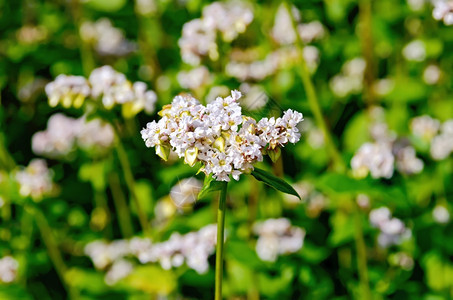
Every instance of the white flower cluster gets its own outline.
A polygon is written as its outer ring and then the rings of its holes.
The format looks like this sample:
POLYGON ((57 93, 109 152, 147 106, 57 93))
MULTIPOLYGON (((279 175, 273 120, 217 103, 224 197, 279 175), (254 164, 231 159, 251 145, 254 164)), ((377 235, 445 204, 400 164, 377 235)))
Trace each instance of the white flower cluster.
POLYGON ((378 237, 378 243, 381 247, 386 248, 393 245, 397 245, 401 243, 401 242, 410 238, 412 234, 410 229, 408 229, 400 219, 393 217, 390 211, 387 207, 380 207, 382 208, 375 209, 370 212, 369 217, 371 225, 379 229, 380 233, 378 237))
POLYGON ((26 168, 16 172, 15 176, 18 183, 19 183, 20 189, 19 191, 22 196, 26 197, 30 196, 34 199, 39 199, 43 196, 50 193, 54 186, 52 180, 53 173, 48 168, 45 160, 39 159, 33 159, 26 168))
POLYGON ((450 119, 441 124, 439 120, 434 119, 427 115, 416 117, 411 120, 411 130, 413 135, 417 137, 422 139, 430 144, 430 153, 432 158, 436 160, 442 160, 450 156, 451 153, 453 153, 453 119, 450 119))
POLYGON ((259 236, 256 245, 256 251, 261 260, 275 262, 279 255, 294 253, 300 250, 303 245, 306 232, 305 230, 298 227, 292 226, 289 220, 285 218, 281 218, 277 219, 270 219, 254 224, 253 229, 254 233, 259 236))
POLYGON ((402 53, 405 59, 409 61, 413 61, 418 62, 424 61, 426 57, 426 46, 424 42, 420 40, 414 40, 409 43, 403 48, 402 53))
MULTIPOLYGON (((288 46, 289 47, 280 48, 267 55, 263 60, 257 60, 250 62, 244 62, 232 60, 227 63, 225 70, 226 74, 230 76, 238 79, 241 81, 252 80, 259 81, 275 73, 279 70, 298 64, 300 61, 300 52, 296 47, 288 46)), ((319 50, 314 46, 304 46, 302 54, 310 71, 313 72, 317 69, 319 62, 319 50)))
POLYGON ((444 24, 447 25, 453 25, 453 2, 448 0, 433 0, 434 8, 432 14, 434 19, 439 20, 443 20, 444 24))
POLYGON ((111 55, 112 56, 123 56, 135 51, 136 45, 126 39, 122 30, 114 27, 109 19, 105 18, 101 18, 95 22, 84 22, 80 27, 80 35, 83 41, 94 46, 94 48, 100 55, 105 56, 111 55))
POLYGON ((205 66, 201 66, 188 71, 182 71, 177 74, 177 79, 181 87, 186 89, 195 90, 210 83, 211 79, 211 75, 208 70, 205 66))
POLYGON ((294 188, 301 197, 302 202, 296 197, 291 195, 285 194, 284 196, 284 200, 287 205, 292 206, 298 205, 304 202, 307 216, 311 218, 316 218, 325 208, 328 204, 329 200, 324 194, 315 189, 315 187, 311 182, 303 180, 293 185, 294 188))
POLYGON ((201 170, 207 175, 211 174, 217 181, 230 181, 230 174, 235 180, 239 179, 240 174, 252 172, 254 162, 263 161, 263 151, 267 150, 270 155, 279 151, 279 147, 283 147, 287 142, 295 143, 299 141, 300 135, 297 125, 303 120, 302 114, 291 110, 286 111, 281 118, 264 118, 257 123, 253 118, 242 115, 242 110, 237 100, 241 99, 241 93, 237 91, 232 91, 230 96, 224 98, 218 97, 215 101, 204 106, 191 96, 176 96, 171 104, 164 107, 160 114, 163 118, 158 122, 152 121, 140 132, 147 147, 156 147, 156 153, 166 160, 171 149, 191 167, 199 160, 203 165, 201 170))
POLYGON ((154 111, 157 98, 156 94, 151 90, 147 90, 146 84, 142 82, 138 82, 132 83, 126 79, 125 75, 116 71, 111 66, 103 66, 92 71, 88 80, 80 76, 59 75, 54 81, 47 84, 45 89, 48 97, 50 106, 55 106, 60 103, 65 107, 81 107, 87 97, 91 97, 95 100, 100 97, 105 108, 110 109, 116 105, 121 105, 125 116, 133 116, 144 109, 148 114, 154 111))
POLYGON ((10 256, 4 256, 4 257, 0 259, 0 282, 6 283, 10 283, 14 281, 16 278, 19 265, 17 261, 17 260, 10 256))
POLYGON ((201 274, 207 272, 209 267, 208 257, 215 252, 216 238, 216 224, 211 224, 202 228, 196 232, 191 232, 184 235, 177 233, 173 233, 168 241, 155 244, 150 243, 149 240, 137 239, 131 240, 131 247, 135 256, 138 258, 141 263, 155 262, 159 262, 163 269, 168 269, 175 267, 179 267, 185 263, 190 268, 201 274))
POLYGON ((358 93, 362 90, 363 86, 363 81, 366 64, 365 59, 358 57, 353 59, 346 62, 343 66, 340 74, 335 75, 330 81, 329 84, 330 88, 335 95, 339 97, 345 97, 349 95, 358 93))
POLYGON ((230 42, 236 38, 239 34, 244 32, 253 19, 253 12, 247 5, 242 2, 236 1, 232 1, 227 3, 215 2, 205 7, 201 18, 193 20, 183 25, 182 36, 178 41, 181 51, 182 60, 187 63, 193 65, 199 65, 201 61, 202 57, 208 56, 212 60, 217 60, 219 56, 216 41, 217 31, 221 32, 224 41, 230 42))
MULTIPOLYGON (((292 24, 291 16, 284 4, 281 4, 278 9, 275 16, 274 24, 271 31, 271 36, 278 44, 282 45, 286 45, 293 44, 296 40, 296 33, 292 24)), ((323 25, 318 21, 312 21, 314 22, 307 23, 297 24, 297 32, 304 43, 309 43, 315 40, 323 37, 325 32, 323 25)), ((298 22, 301 20, 300 13, 296 7, 292 5, 291 12, 295 21, 298 22)))
POLYGON ((154 243, 148 238, 134 238, 130 240, 117 240, 110 243, 102 241, 95 241, 86 245, 84 251, 90 258, 97 269, 107 270, 105 280, 110 285, 125 277, 133 271, 133 265, 126 258, 131 257, 136 258, 141 264, 154 263, 159 263, 163 269, 168 269, 175 267, 179 267, 185 264, 190 268, 201 274, 207 272, 209 268, 208 257, 214 253, 216 242, 216 224, 211 224, 202 228, 198 231, 185 234, 173 233, 167 241, 159 243, 154 243))
POLYGON ((85 117, 75 119, 64 115, 60 113, 56 113, 49 118, 46 130, 37 132, 32 136, 32 148, 34 153, 54 158, 67 156, 74 149, 77 144, 81 149, 101 151, 109 148, 113 145, 114 139, 114 131, 111 125, 98 119, 87 121, 85 117))
MULTIPOLYGON (((419 173, 423 170, 424 164, 422 160, 416 157, 415 149, 411 146, 407 140, 403 139, 398 139, 395 133, 388 130, 387 124, 380 120, 373 123, 370 129, 370 134, 375 142, 367 142, 360 147, 351 160, 351 165, 354 176, 361 178, 365 177, 370 173, 373 178, 385 178, 389 179, 393 176, 395 165, 399 172, 409 175, 419 173)), ((375 112, 381 109, 375 108, 375 112)))

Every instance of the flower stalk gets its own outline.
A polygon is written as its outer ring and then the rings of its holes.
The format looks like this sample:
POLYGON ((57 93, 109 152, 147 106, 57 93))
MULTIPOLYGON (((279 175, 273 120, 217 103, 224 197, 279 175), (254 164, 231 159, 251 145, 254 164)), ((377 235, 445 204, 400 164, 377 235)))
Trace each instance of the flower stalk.
POLYGON ((224 238, 225 216, 226 205, 227 189, 227 182, 223 182, 220 194, 218 210, 217 219, 217 233, 216 256, 215 281, 215 300, 222 300, 222 290, 223 268, 224 246, 224 238))

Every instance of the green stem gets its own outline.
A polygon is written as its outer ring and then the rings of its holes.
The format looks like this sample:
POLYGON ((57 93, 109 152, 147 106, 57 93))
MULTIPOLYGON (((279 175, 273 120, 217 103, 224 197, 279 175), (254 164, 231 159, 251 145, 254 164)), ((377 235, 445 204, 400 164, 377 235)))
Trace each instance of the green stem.
POLYGON ((345 165, 331 135, 327 125, 324 119, 317 95, 304 57, 303 56, 303 44, 297 30, 297 25, 291 10, 289 2, 285 0, 285 4, 291 18, 293 29, 296 34, 296 46, 299 50, 300 62, 300 66, 297 70, 299 75, 301 78, 308 100, 310 108, 312 111, 317 124, 322 131, 325 139, 327 149, 329 152, 335 169, 339 171, 345 171, 345 165))
POLYGON ((371 293, 369 285, 369 281, 367 263, 366 245, 364 240, 362 222, 360 211, 356 204, 354 202, 355 209, 354 213, 355 227, 355 242, 357 254, 357 261, 361 292, 361 299, 370 300, 372 299, 371 293))
POLYGON ((58 245, 51 229, 45 217, 40 210, 36 208, 31 206, 27 206, 26 208, 29 213, 33 216, 35 220, 47 250, 49 256, 51 261, 54 266, 57 273, 62 283, 65 287, 68 292, 70 299, 77 299, 77 292, 68 283, 65 276, 67 271, 67 267, 64 262, 62 255, 58 247, 58 245))
POLYGON ((363 56, 366 62, 366 66, 364 80, 364 100, 367 104, 372 105, 375 101, 375 96, 373 91, 374 75, 373 48, 372 25, 372 13, 371 0, 359 0, 359 16, 360 22, 359 35, 360 41, 362 45, 362 50, 363 56))
POLYGON ((123 237, 127 238, 133 236, 133 228, 131 218, 131 214, 128 206, 126 200, 125 196, 120 186, 120 182, 119 177, 116 172, 109 173, 108 179, 109 185, 111 190, 114 203, 117 212, 120 229, 123 237))
POLYGON ((222 300, 222 282, 223 274, 224 238, 225 216, 226 205, 227 189, 227 182, 224 182, 220 193, 219 204, 217 218, 217 233, 216 256, 215 281, 215 300, 222 300))
POLYGON ((142 208, 139 200, 137 195, 135 191, 135 182, 132 171, 127 154, 118 135, 116 151, 121 165, 124 173, 124 177, 125 181, 130 193, 131 197, 133 200, 136 207, 138 218, 145 235, 150 235, 149 224, 148 219, 142 208))

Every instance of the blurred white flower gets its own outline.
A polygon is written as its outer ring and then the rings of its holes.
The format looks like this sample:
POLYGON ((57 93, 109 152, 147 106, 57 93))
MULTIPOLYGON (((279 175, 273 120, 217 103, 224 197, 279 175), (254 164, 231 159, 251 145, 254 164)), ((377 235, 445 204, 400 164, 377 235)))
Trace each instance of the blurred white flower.
POLYGON ((437 84, 439 81, 441 76, 441 72, 440 68, 436 65, 431 64, 425 68, 423 75, 423 79, 427 84, 432 85, 437 84))
POLYGON ((413 135, 421 138, 427 141, 430 141, 438 132, 440 127, 440 123, 438 120, 434 119, 427 115, 423 115, 423 116, 416 117, 411 120, 410 125, 411 131, 413 135))
POLYGON ((105 55, 124 56, 136 50, 136 45, 126 39, 122 30, 114 27, 108 18, 102 18, 94 22, 83 22, 80 28, 80 37, 87 43, 92 44, 97 52, 101 55, 105 55))
POLYGON ((343 65, 341 73, 336 75, 330 80, 329 85, 330 88, 335 95, 339 97, 345 97, 349 95, 358 93, 362 90, 363 86, 363 81, 366 64, 365 59, 358 57, 348 61, 343 65))
POLYGON ((453 25, 453 3, 452 1, 444 0, 432 0, 434 7, 432 14, 434 19, 439 20, 443 20, 444 24, 447 25, 453 25))
POLYGON ((410 238, 412 234, 410 229, 406 228, 403 222, 399 219, 392 217, 390 210, 386 207, 382 207, 377 209, 372 210, 369 215, 370 222, 372 226, 377 228, 381 231, 378 236, 378 243, 381 247, 386 248, 393 245, 397 245, 401 243, 401 242, 410 238))
POLYGON ((294 253, 300 250, 303 246, 305 235, 305 230, 298 227, 291 226, 290 220, 283 218, 278 219, 268 219, 264 221, 258 222, 253 226, 253 231, 258 237, 256 247, 256 251, 259 257, 263 260, 272 262, 276 261, 279 255, 294 253))
POLYGON ((81 106, 84 102, 85 98, 89 96, 91 91, 88 82, 84 77, 80 76, 70 76, 62 74, 58 76, 57 75, 56 79, 45 86, 45 90, 49 100, 49 105, 53 107, 61 103, 65 107, 69 107, 73 106, 77 108, 81 106))
POLYGON ((441 130, 439 135, 435 136, 431 141, 430 152, 433 159, 438 160, 442 160, 448 157, 453 151, 453 119, 445 121, 442 125, 441 130))
POLYGON ((184 62, 195 66, 200 64, 202 57, 208 56, 211 60, 216 61, 219 56, 216 41, 217 31, 221 32, 223 41, 230 42, 236 38, 239 34, 244 32, 253 19, 253 13, 246 3, 238 1, 231 1, 226 3, 220 2, 215 2, 204 7, 201 18, 192 20, 184 24, 181 37, 178 42, 181 52, 182 59, 184 62))
POLYGON ((105 280, 106 284, 111 286, 115 284, 122 279, 128 276, 133 271, 133 267, 132 263, 126 260, 120 259, 122 260, 115 261, 111 267, 110 267, 105 276, 105 280))
POLYGON ((195 90, 210 83, 211 79, 211 76, 208 69, 204 66, 200 66, 189 71, 180 71, 177 75, 177 79, 181 87, 188 89, 195 90))
POLYGON ((397 150, 395 155, 396 161, 396 166, 399 172, 406 174, 418 174, 423 170, 424 164, 422 160, 416 157, 415 149, 411 146, 406 146, 397 150))
POLYGON ((88 121, 83 117, 76 119, 66 116, 60 113, 56 113, 49 118, 46 130, 35 133, 32 138, 32 148, 34 153, 53 158, 57 158, 64 157, 74 150, 76 145, 88 151, 103 151, 110 148, 113 144, 114 140, 114 131, 111 125, 102 121, 99 119, 95 119, 88 121))
POLYGON ((420 62, 425 60, 426 56, 426 47, 424 42, 420 40, 414 40, 407 44, 403 49, 402 53, 406 60, 420 62))
POLYGON ((372 178, 391 178, 393 174, 394 170, 394 158, 391 147, 389 143, 364 143, 355 154, 351 161, 351 166, 354 173, 358 178, 366 177, 370 171, 372 178))
POLYGON ((50 193, 54 186, 52 179, 53 175, 52 171, 48 169, 47 165, 45 160, 39 159, 33 159, 26 168, 16 172, 15 178, 19 184, 20 188, 20 194, 25 197, 30 196, 35 199, 39 199, 43 196, 50 193))
POLYGON ((16 280, 19 264, 17 260, 10 256, 5 256, 0 259, 0 282, 6 283, 10 283, 16 280))
POLYGON ((441 224, 445 224, 449 222, 450 220, 450 214, 446 207, 441 205, 436 205, 432 212, 433 219, 438 223, 441 224))

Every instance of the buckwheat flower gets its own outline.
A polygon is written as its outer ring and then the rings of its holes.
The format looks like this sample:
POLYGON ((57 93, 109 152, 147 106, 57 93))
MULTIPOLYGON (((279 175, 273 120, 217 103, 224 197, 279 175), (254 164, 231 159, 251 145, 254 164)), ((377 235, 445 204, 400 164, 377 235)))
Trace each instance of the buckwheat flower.
POLYGON ((115 261, 106 274, 104 279, 106 283, 106 284, 111 286, 115 284, 122 279, 128 276, 133 271, 133 267, 132 263, 126 260, 122 259, 121 260, 115 261))
POLYGON ((87 81, 84 77, 80 76, 71 76, 60 74, 62 75, 57 76, 55 80, 47 84, 45 88, 46 93, 48 97, 50 106, 54 107, 61 103, 65 107, 69 107, 73 106, 77 108, 81 107, 86 97, 90 96, 90 87, 87 81))
POLYGON ((214 27, 222 33, 222 37, 226 42, 230 42, 236 38, 239 34, 244 32, 249 24, 251 23, 254 17, 253 12, 244 2, 238 1, 231 1, 229 2, 215 2, 204 7, 202 15, 205 22, 214 27))
POLYGON ((89 81, 92 87, 92 97, 95 98, 101 97, 105 108, 110 109, 116 105, 121 105, 123 110, 123 115, 126 117, 131 117, 143 110, 148 113, 152 113, 154 111, 157 98, 156 94, 152 91, 147 89, 146 84, 142 82, 138 82, 132 83, 126 79, 125 75, 116 71, 111 66, 103 66, 92 71, 89 77, 89 81))
POLYGON ((413 135, 421 138, 427 141, 430 141, 438 132, 440 128, 440 123, 438 120, 434 119, 427 115, 423 115, 423 116, 416 117, 411 120, 410 125, 411 131, 413 135))
POLYGON ((155 0, 136 0, 135 3, 135 11, 139 14, 145 16, 150 16, 155 13, 157 9, 157 5, 155 0))
POLYGON ((4 256, 4 257, 0 259, 0 282, 6 283, 10 283, 16 280, 19 264, 16 259, 10 256, 4 256))
POLYGON ((441 0, 433 0, 434 8, 432 14, 434 19, 439 20, 443 20, 445 25, 452 25, 453 23, 453 4, 451 1, 441 0))
POLYGON ((391 178, 393 174, 394 170, 394 157, 392 153, 392 147, 387 143, 364 143, 359 149, 356 153, 351 160, 351 166, 356 177, 360 178, 365 177, 370 173, 373 178, 391 178))
POLYGON ((79 122, 75 119, 64 115, 60 113, 56 113, 49 118, 46 130, 35 133, 32 138, 32 151, 36 154, 47 156, 52 158, 65 156, 74 149, 76 136, 78 135, 79 127, 79 122))
POLYGON ((424 164, 422 160, 416 157, 415 149, 411 146, 405 146, 405 147, 398 149, 395 156, 396 162, 396 166, 399 172, 406 174, 418 174, 423 170, 424 164))
POLYGON ((197 200, 198 193, 199 193, 202 187, 202 182, 193 177, 192 177, 181 180, 175 186, 171 188, 170 197, 173 203, 178 207, 190 206, 192 204, 197 200))
POLYGON ((115 136, 113 127, 109 124, 99 119, 95 119, 88 121, 83 117, 77 120, 80 122, 79 129, 76 136, 77 140, 77 145, 83 149, 90 150, 103 150, 111 148, 113 145, 115 136))
POLYGON ((431 64, 432 65, 427 66, 424 71, 423 74, 423 79, 425 82, 426 83, 430 85, 434 85, 438 83, 440 79, 441 75, 441 71, 439 67, 435 65, 431 64))
MULTIPOLYGON (((290 13, 284 4, 280 4, 277 10, 275 17, 274 24, 271 31, 271 35, 274 40, 281 45, 286 45, 295 43, 296 37, 296 33, 294 30, 292 23, 292 19, 290 13)), ((296 20, 300 20, 300 14, 296 7, 292 6, 291 8, 293 16, 296 20)))
POLYGON ((432 214, 434 221, 440 224, 447 224, 450 220, 450 214, 446 207, 441 205, 436 205, 432 212, 432 214))
POLYGON ((435 160, 442 160, 450 156, 450 155, 453 151, 453 134, 447 134, 443 133, 436 136, 431 140, 430 151, 431 157, 435 160))
POLYGON ((123 56, 135 51, 136 45, 126 39, 122 30, 114 27, 109 19, 105 18, 101 18, 95 22, 84 22, 80 28, 80 33, 81 37, 85 42, 93 44, 94 47, 100 55, 106 55, 123 56))
POLYGON ((348 95, 358 93, 362 90, 363 86, 363 81, 364 73, 366 66, 366 61, 362 58, 358 57, 348 61, 344 64, 340 73, 336 75, 330 80, 329 85, 333 93, 339 97, 344 97, 348 95))
POLYGON ((406 60, 420 62, 425 60, 426 56, 426 47, 424 42, 420 40, 414 40, 405 46, 402 51, 403 55, 404 56, 406 60))
POLYGON ((194 66, 199 65, 202 57, 207 56, 212 60, 217 60, 219 55, 218 53, 216 41, 216 34, 215 27, 200 19, 195 19, 184 24, 182 31, 182 35, 178 42, 181 52, 181 57, 184 62, 194 66))
POLYGON ((254 163, 263 159, 262 152, 266 149, 271 150, 270 155, 289 142, 295 143, 300 139, 300 135, 297 124, 303 120, 302 114, 289 110, 285 112, 282 118, 262 119, 259 124, 252 118, 242 115, 242 109, 238 101, 243 95, 238 91, 232 91, 230 96, 217 98, 206 106, 201 105, 196 99, 188 95, 181 95, 174 98, 172 104, 166 105, 160 113, 162 119, 158 122, 152 121, 140 132, 147 147, 156 147, 156 154, 167 160, 171 149, 191 167, 198 162, 202 163, 201 171, 208 175, 212 175, 216 180, 229 181, 231 175, 236 181, 242 173, 252 172, 254 163))
POLYGON ((50 193, 54 186, 52 180, 53 173, 47 167, 45 160, 39 159, 33 159, 27 167, 17 172, 16 173, 15 177, 20 187, 20 194, 25 197, 31 196, 34 199, 40 199, 45 195, 50 193))
POLYGON ((302 24, 297 25, 298 32, 303 42, 308 43, 310 43, 315 40, 320 39, 324 36, 325 32, 324 26, 323 26, 321 22, 317 21, 311 21, 313 22, 302 24))
POLYGON ((211 79, 211 76, 208 69, 204 66, 200 66, 189 71, 182 71, 177 74, 177 79, 181 87, 188 89, 195 90, 210 83, 211 79))
POLYGON ((305 234, 305 230, 298 227, 291 226, 291 224, 288 219, 282 218, 278 219, 269 219, 261 222, 257 222, 253 227, 253 231, 258 237, 256 248, 257 253, 260 258, 265 261, 269 261, 273 262, 276 261, 279 255, 294 253, 300 250, 303 245, 305 234))
POLYGON ((407 239, 411 237, 411 230, 407 228, 401 220, 396 218, 392 217, 391 213, 387 207, 383 207, 376 209, 372 210, 369 215, 370 223, 381 231, 378 236, 378 243, 381 247, 386 248, 392 245, 396 245, 407 239))
POLYGON ((254 111, 252 110, 257 110, 264 107, 268 102, 269 98, 264 88, 259 85, 253 85, 246 83, 242 83, 240 87, 240 91, 244 94, 240 103, 244 107, 249 110, 254 111))
POLYGON ((94 241, 87 244, 84 249, 84 253, 89 256, 92 261, 94 265, 97 269, 105 269, 109 265, 118 260, 130 254, 129 242, 125 240, 117 240, 109 243, 102 241, 94 241))

